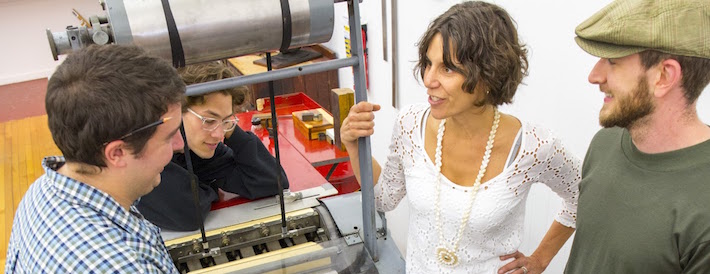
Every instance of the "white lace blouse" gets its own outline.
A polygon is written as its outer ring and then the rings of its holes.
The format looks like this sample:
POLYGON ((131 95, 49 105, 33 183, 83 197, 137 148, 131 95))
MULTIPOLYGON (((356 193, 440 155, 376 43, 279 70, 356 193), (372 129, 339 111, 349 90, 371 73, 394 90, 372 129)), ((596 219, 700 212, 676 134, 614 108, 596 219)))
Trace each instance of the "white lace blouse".
MULTIPOLYGON (((395 123, 389 155, 375 189, 376 206, 379 211, 388 211, 394 209, 404 196, 408 195, 410 212, 406 267, 408 273, 494 273, 506 263, 498 257, 518 250, 522 240, 526 198, 532 184, 538 182, 546 184, 564 200, 564 205, 555 220, 568 227, 575 227, 580 169, 580 160, 570 153, 550 131, 524 122, 521 129, 521 141, 519 153, 501 173, 481 186, 475 198, 470 218, 456 252, 459 258, 459 264, 453 268, 440 265, 437 261, 435 250, 439 244, 435 213, 435 166, 425 151, 422 125, 429 106, 423 103, 402 109, 395 123)), ((441 217, 444 241, 454 240, 470 195, 471 187, 464 187, 454 184, 442 174, 440 195, 441 217)))

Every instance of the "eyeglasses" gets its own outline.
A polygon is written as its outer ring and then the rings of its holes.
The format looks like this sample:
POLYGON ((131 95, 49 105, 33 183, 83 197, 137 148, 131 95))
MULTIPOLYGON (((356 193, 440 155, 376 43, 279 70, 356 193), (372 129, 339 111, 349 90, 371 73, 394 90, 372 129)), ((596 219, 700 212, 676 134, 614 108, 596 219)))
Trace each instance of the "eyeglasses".
POLYGON ((113 141, 120 140, 122 140, 131 136, 137 133, 148 129, 154 127, 158 126, 164 123, 172 118, 173 117, 164 117, 159 120, 139 128, 132 131, 114 140, 103 143, 103 146, 105 146, 109 143, 113 141))
POLYGON ((239 120, 235 117, 233 115, 234 119, 226 120, 218 121, 220 120, 214 118, 204 117, 198 114, 194 111, 189 108, 187 108, 188 111, 197 117, 202 120, 202 129, 208 131, 213 131, 222 125, 222 131, 227 132, 233 130, 236 126, 239 120))

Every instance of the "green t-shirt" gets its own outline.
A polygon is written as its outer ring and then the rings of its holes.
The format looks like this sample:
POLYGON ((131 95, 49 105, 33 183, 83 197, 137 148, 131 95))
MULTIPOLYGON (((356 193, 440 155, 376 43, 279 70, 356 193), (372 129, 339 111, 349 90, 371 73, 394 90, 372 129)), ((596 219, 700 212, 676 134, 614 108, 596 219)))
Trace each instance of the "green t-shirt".
POLYGON ((632 142, 628 131, 620 128, 602 129, 593 139, 583 165, 578 211, 577 229, 565 273, 710 273, 710 140, 693 146, 670 152, 655 154, 647 154, 638 150, 632 142))

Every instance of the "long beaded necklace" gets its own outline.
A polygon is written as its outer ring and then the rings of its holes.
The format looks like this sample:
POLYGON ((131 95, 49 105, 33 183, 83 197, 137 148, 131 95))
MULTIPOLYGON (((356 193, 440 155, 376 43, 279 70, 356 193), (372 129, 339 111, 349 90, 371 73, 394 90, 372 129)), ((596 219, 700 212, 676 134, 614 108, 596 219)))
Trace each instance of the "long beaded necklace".
POLYGON ((494 119, 485 150, 482 162, 477 176, 471 191, 471 197, 467 209, 464 213, 462 221, 455 237, 448 245, 444 243, 443 231, 440 219, 441 211, 439 203, 440 198, 442 155, 442 143, 446 119, 442 119, 439 126, 437 134, 437 144, 435 158, 435 165, 437 174, 436 179, 436 199, 435 203, 436 221, 439 237, 439 244, 436 250, 436 255, 439 263, 443 265, 452 267, 457 265, 459 261, 456 252, 464 230, 467 225, 474 200, 489 162, 490 157, 494 142, 495 135, 499 124, 500 115, 496 107, 494 110, 494 119))

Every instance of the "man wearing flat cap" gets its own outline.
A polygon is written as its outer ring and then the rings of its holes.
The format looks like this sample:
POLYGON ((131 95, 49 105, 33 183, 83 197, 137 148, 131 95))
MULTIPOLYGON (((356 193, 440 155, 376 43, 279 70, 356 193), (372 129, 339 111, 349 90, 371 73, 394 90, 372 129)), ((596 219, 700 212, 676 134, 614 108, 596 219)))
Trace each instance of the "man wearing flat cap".
POLYGON ((604 128, 597 133, 590 146, 584 162, 580 187, 577 229, 565 273, 710 273, 710 127, 699 118, 696 111, 697 99, 710 81, 710 0, 620 0, 612 3, 576 27, 576 42, 586 52, 600 58, 589 74, 589 82, 598 85, 605 98, 598 118, 604 128))

